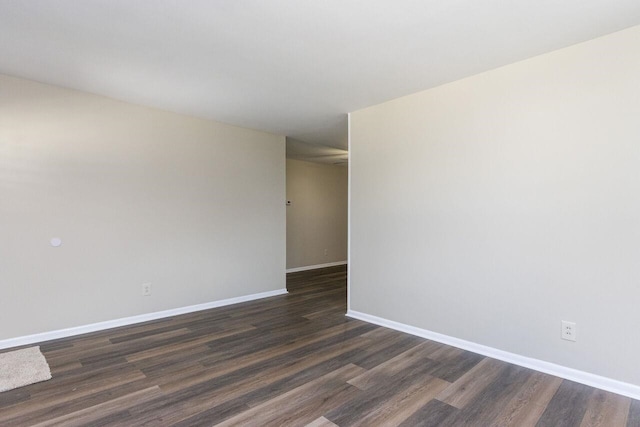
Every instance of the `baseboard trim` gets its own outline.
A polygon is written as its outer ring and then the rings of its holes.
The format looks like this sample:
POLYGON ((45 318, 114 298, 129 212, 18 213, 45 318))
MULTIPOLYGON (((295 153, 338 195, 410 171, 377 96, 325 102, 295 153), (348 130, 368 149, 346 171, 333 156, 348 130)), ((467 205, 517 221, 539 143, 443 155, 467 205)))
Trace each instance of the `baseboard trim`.
POLYGON ((286 269, 286 273, 289 273, 298 272, 323 268, 336 266, 345 265, 349 262, 345 261, 341 261, 322 264, 299 267, 294 268, 286 269))
POLYGON ((346 315, 349 317, 435 341, 524 367, 614 393, 640 400, 640 386, 624 382, 563 366, 501 350, 438 333, 352 310, 348 310, 346 315))
POLYGON ((245 302, 255 300, 286 294, 287 289, 280 289, 278 290, 270 291, 194 305, 139 315, 63 329, 8 339, 0 340, 0 349, 10 348, 79 335, 108 329, 140 323, 174 316, 245 302))

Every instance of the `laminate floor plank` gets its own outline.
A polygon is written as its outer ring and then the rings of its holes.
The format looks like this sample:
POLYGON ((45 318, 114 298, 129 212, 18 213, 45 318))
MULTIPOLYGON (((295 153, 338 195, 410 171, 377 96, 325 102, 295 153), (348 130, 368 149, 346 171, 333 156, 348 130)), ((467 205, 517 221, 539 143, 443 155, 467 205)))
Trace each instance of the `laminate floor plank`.
POLYGON ((588 386, 569 381, 563 381, 555 394, 547 406, 536 426, 541 427, 571 427, 580 425, 584 417, 591 396, 596 390, 588 386))
POLYGON ((361 373, 364 369, 353 365, 349 364, 326 375, 309 382, 302 386, 295 388, 244 413, 219 424, 220 427, 246 425, 255 420, 260 420, 261 425, 266 426, 272 425, 276 426, 291 425, 297 423, 303 425, 315 419, 323 413, 330 409, 332 405, 337 406, 345 400, 343 395, 336 399, 336 395, 359 393, 357 389, 346 382, 361 373), (309 418, 308 422, 303 422, 301 418, 309 418))
POLYGON ((336 424, 335 424, 328 420, 324 417, 319 417, 319 418, 310 423, 309 423, 304 427, 337 427, 336 424))
POLYGON ((83 402, 98 393, 141 381, 146 379, 144 375, 130 366, 123 366, 119 371, 103 370, 97 374, 86 373, 82 376, 70 378, 66 381, 60 381, 57 386, 51 382, 46 382, 35 384, 31 388, 31 398, 4 408, 0 412, 0 425, 4 425, 12 418, 26 418, 38 413, 44 415, 51 414, 56 409, 64 410, 64 406, 71 406, 77 401, 83 402))
MULTIPOLYGON (((260 365, 248 367, 253 371, 239 370, 189 387, 176 389, 164 398, 143 406, 131 408, 131 413, 140 414, 144 419, 146 413, 152 413, 159 407, 164 407, 169 401, 174 406, 173 413, 164 417, 164 421, 169 420, 173 421, 181 419, 179 414, 203 413, 210 422, 217 419, 220 405, 228 405, 230 400, 235 399, 243 404, 250 403, 255 404, 258 399, 268 396, 276 397, 289 387, 299 385, 307 380, 326 374, 348 363, 348 357, 341 361, 341 356, 345 354, 349 355, 354 349, 344 343, 339 343, 332 348, 328 348, 324 354, 317 354, 309 358, 282 363, 276 363, 269 370, 260 365)), ((355 347, 358 343, 354 341, 351 345, 355 347)))
MULTIPOLYGON (((218 405, 213 408, 203 410, 179 421, 169 423, 174 427, 196 427, 200 426, 205 427, 216 425, 232 417, 247 413, 250 408, 246 404, 235 399, 234 399, 218 405)), ((163 422, 170 421, 164 418, 163 422)))
POLYGON ((29 400, 31 397, 31 393, 24 388, 16 389, 13 393, 9 392, 0 393, 0 411, 5 407, 11 406, 29 400))
POLYGON ((581 427, 625 427, 627 423, 631 399, 601 390, 595 390, 591 395, 583 421, 582 419, 581 427))
POLYGON ((506 363, 492 359, 485 358, 437 396, 437 399, 441 401, 457 408, 462 409, 487 387, 506 367, 506 363))
MULTIPOLYGON (((304 356, 313 355, 316 360, 320 360, 324 350, 329 349, 334 345, 338 345, 342 349, 358 345, 359 341, 348 343, 349 338, 356 338, 361 333, 368 331, 375 326, 369 325, 359 325, 358 327, 348 330, 334 337, 326 338, 320 341, 283 353, 276 351, 269 357, 258 357, 257 360, 249 356, 243 361, 237 361, 233 358, 227 358, 222 362, 210 365, 206 372, 196 372, 186 376, 174 376, 169 383, 162 384, 162 388, 168 392, 198 385, 211 383, 220 384, 221 380, 227 376, 239 377, 246 376, 250 378, 252 375, 272 369, 280 369, 288 360, 301 360, 304 356)), ((207 366, 205 361, 202 366, 207 366)))
POLYGON ((334 357, 327 357, 319 363, 314 360, 308 359, 299 362, 292 366, 291 375, 287 375, 275 382, 268 384, 263 387, 248 391, 239 398, 246 402, 250 407, 254 407, 280 395, 282 391, 292 389, 303 385, 307 382, 336 370, 348 364, 353 364, 349 361, 362 350, 357 348, 347 348, 336 351, 334 357))
POLYGON ((366 369, 371 369, 386 361, 421 343, 422 339, 405 334, 401 334, 391 338, 371 343, 366 352, 359 360, 353 362, 358 365, 366 369))
POLYGON ((520 389, 532 375, 533 371, 518 366, 505 363, 506 367, 500 371, 493 381, 489 384, 469 402, 452 416, 444 421, 443 426, 475 425, 488 426, 497 418, 503 408, 520 389))
MULTIPOLYGON (((341 427, 363 425, 362 422, 367 421, 364 425, 376 425, 372 419, 367 420, 368 416, 375 418, 383 410, 385 418, 396 415, 391 412, 396 399, 405 399, 417 392, 423 387, 433 388, 426 397, 432 398, 449 384, 442 380, 434 378, 427 373, 431 367, 427 364, 417 361, 386 377, 385 385, 381 387, 371 387, 362 391, 352 400, 344 403, 339 407, 324 416, 328 419, 341 427)), ((412 414, 407 412, 403 418, 407 418, 412 414)))
POLYGON ((397 426, 434 398, 438 393, 449 385, 449 383, 439 378, 433 377, 426 377, 421 380, 415 382, 403 390, 389 395, 382 404, 364 414, 359 420, 351 425, 363 427, 383 425, 397 426))
POLYGON ((431 360, 426 357, 425 344, 423 343, 415 346, 377 366, 368 370, 348 382, 362 390, 366 390, 373 387, 383 387, 388 379, 396 376, 416 364, 426 365, 430 362, 434 364, 437 362, 431 360))
POLYGON ((158 386, 154 386, 149 388, 127 394, 123 396, 73 412, 54 418, 50 418, 45 421, 35 424, 34 427, 50 427, 57 426, 68 427, 92 425, 96 424, 107 415, 110 422, 115 421, 111 415, 115 412, 114 409, 120 411, 120 415, 117 420, 121 422, 125 421, 130 417, 126 412, 122 412, 122 408, 131 405, 131 402, 142 402, 160 396, 161 392, 158 386))
POLYGON ((627 427, 640 427, 640 400, 632 400, 628 414, 627 427))
POLYGON ((459 409, 435 399, 433 399, 416 411, 409 417, 398 425, 402 427, 436 427, 441 425, 446 419, 451 418, 459 409))
POLYGON ((491 425, 497 427, 527 427, 535 425, 544 411, 549 402, 553 397, 562 382, 562 379, 538 372, 534 372, 528 380, 524 383, 522 387, 511 399, 498 415, 491 425))
POLYGON ((458 352, 447 353, 439 351, 430 354, 429 358, 439 362, 438 366, 431 372, 431 375, 452 383, 456 381, 467 372, 484 359, 485 357, 468 351, 461 350, 458 352))
POLYGON ((195 420, 205 422, 211 425, 224 421, 232 415, 224 411, 225 407, 243 405, 248 408, 254 407, 282 394, 283 390, 290 390, 322 376, 330 373, 346 365, 353 353, 360 350, 350 350, 312 366, 313 361, 307 360, 305 365, 301 362, 295 366, 283 366, 279 373, 275 372, 271 373, 273 381, 263 379, 255 379, 250 383, 240 383, 232 385, 233 389, 226 397, 231 399, 219 405, 214 399, 207 402, 209 407, 180 423, 187 425, 195 420))
POLYGON ((159 347, 155 347, 126 355, 125 357, 128 362, 134 362, 139 367, 145 367, 154 366, 160 363, 166 362, 174 356, 179 358, 193 349, 199 350, 207 348, 212 353, 211 345, 217 340, 227 337, 232 337, 236 335, 255 330, 255 327, 250 325, 221 331, 195 338, 185 339, 175 343, 159 347))
POLYGON ((148 388, 148 384, 143 380, 139 380, 117 385, 104 389, 89 393, 85 391, 80 393, 72 392, 65 396, 58 396, 54 399, 44 400, 40 400, 38 405, 33 405, 28 412, 24 407, 11 408, 17 410, 3 411, 0 415, 0 423, 3 427, 18 426, 30 426, 86 409, 92 410, 96 406, 120 397, 148 388))
POLYGON ((346 317, 346 265, 287 274, 287 294, 66 338, 38 343, 51 368, 53 379, 0 394, 0 427, 45 426, 211 426, 215 425, 340 427, 353 426, 536 426, 617 426, 640 427, 640 402, 492 359, 457 348, 346 317))

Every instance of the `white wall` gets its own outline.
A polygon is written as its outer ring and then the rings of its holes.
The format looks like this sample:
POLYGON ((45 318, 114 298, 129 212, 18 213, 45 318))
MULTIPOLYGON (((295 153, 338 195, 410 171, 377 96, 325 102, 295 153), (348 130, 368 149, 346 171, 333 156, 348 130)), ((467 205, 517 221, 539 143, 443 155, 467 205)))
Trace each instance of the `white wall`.
POLYGON ((347 210, 348 170, 347 166, 323 164, 287 159, 286 164, 286 182, 287 200, 291 200, 291 205, 287 207, 287 269, 347 261, 347 210))
POLYGON ((633 28, 353 113, 351 119, 351 309, 518 354, 639 385, 640 323, 640 60, 640 27, 633 28), (574 343, 559 339, 562 319, 577 322, 579 339, 574 343))
POLYGON ((115 101, 110 99, 0 75, 0 317, 0 339, 9 338, 285 288, 285 138, 115 101), (141 283, 152 282, 153 294, 149 298, 141 296, 141 283), (49 243, 52 237, 61 237, 63 246, 54 249, 49 243))

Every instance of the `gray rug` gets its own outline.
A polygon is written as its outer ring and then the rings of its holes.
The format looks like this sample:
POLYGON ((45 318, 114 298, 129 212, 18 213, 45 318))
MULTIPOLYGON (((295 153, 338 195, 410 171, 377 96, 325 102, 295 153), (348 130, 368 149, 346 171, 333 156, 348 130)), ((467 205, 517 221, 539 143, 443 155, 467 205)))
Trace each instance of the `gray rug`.
POLYGON ((51 379, 51 375, 49 366, 39 347, 38 346, 4 353, 0 353, 0 392, 6 391, 31 384, 51 379))

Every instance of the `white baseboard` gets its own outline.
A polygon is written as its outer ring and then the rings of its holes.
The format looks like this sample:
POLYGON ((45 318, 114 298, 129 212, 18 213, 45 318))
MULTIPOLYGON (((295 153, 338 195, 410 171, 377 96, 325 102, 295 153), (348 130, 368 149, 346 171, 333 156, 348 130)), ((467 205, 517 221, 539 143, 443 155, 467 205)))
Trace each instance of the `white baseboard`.
POLYGON ((527 357, 453 337, 397 322, 360 312, 348 310, 346 316, 353 318, 442 343, 517 365, 562 378, 625 396, 635 399, 640 399, 640 386, 620 381, 536 359, 527 357))
POLYGON ((303 271, 312 270, 316 269, 329 267, 342 265, 346 265, 348 263, 345 259, 345 261, 341 261, 322 264, 305 266, 301 267, 291 268, 286 270, 286 273, 300 272, 303 271))
POLYGON ((107 321, 47 332, 2 340, 0 340, 0 349, 22 346, 57 339, 124 326, 190 313, 259 299, 286 294, 287 289, 278 289, 280 290, 270 291, 238 297, 161 311, 107 321))

